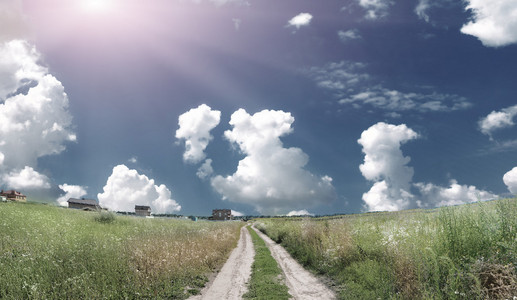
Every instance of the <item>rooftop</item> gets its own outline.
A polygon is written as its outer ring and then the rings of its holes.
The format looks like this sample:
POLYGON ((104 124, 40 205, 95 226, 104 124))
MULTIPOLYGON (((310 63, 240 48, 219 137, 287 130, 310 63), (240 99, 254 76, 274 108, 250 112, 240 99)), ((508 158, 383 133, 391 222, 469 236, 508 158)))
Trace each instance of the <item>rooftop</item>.
POLYGON ((150 209, 150 206, 139 205, 135 205, 135 210, 146 210, 150 209))
POLYGON ((96 200, 92 199, 81 199, 71 198, 67 201, 68 203, 81 204, 86 205, 99 206, 98 202, 96 200))
POLYGON ((5 195, 11 195, 24 196, 24 197, 26 196, 21 193, 17 191, 13 190, 9 190, 5 191, 1 190, 0 194, 5 195))

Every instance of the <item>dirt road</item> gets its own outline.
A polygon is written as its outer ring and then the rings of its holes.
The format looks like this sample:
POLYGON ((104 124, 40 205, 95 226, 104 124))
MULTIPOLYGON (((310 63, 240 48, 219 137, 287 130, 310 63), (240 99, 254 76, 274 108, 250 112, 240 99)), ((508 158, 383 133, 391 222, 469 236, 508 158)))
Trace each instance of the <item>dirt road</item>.
POLYGON ((242 295, 247 291, 247 283, 251 274, 251 266, 254 259, 255 253, 251 237, 245 226, 241 230, 240 238, 237 246, 232 252, 221 270, 213 282, 202 290, 200 295, 195 296, 188 298, 191 300, 204 300, 215 299, 219 300, 228 299, 242 299, 242 295))
MULTIPOLYGON (((232 252, 229 258, 213 282, 206 287, 201 291, 201 295, 190 297, 189 300, 207 300, 212 299, 217 300, 242 299, 242 295, 247 292, 247 283, 251 274, 251 266, 253 262, 255 253, 251 237, 245 226, 241 230, 241 235, 237 246, 232 252)), ((336 298, 332 291, 291 257, 283 247, 277 244, 268 237, 259 231, 253 228, 266 243, 276 261, 283 271, 290 294, 297 300, 328 300, 336 298)))
POLYGON ((336 299, 335 294, 324 284, 312 274, 306 270, 295 260, 291 256, 284 248, 272 240, 267 236, 258 230, 253 228, 266 243, 272 255, 282 269, 286 279, 286 283, 293 298, 299 300, 309 300, 336 299))

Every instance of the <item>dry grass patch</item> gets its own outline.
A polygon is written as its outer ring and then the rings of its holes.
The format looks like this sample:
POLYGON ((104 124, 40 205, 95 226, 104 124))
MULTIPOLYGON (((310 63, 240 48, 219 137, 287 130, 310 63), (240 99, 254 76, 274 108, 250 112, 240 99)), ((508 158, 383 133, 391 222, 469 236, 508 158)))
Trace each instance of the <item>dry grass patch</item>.
POLYGON ((222 265, 237 242, 243 224, 239 222, 215 222, 166 219, 150 219, 121 216, 109 216, 110 222, 99 221, 102 216, 93 213, 36 204, 0 203, 0 299, 185 299, 191 294, 197 293, 207 280, 206 274, 222 265))

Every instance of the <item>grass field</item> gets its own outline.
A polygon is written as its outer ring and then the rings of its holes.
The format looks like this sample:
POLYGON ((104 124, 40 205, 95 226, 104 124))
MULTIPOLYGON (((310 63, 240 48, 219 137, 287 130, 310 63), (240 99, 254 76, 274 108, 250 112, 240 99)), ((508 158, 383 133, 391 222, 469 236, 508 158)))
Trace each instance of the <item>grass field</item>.
POLYGON ((256 226, 282 245, 299 261, 308 268, 331 278, 336 285, 341 299, 513 299, 517 298, 517 198, 429 210, 418 210, 387 213, 372 213, 334 217, 312 218, 283 218, 259 219, 256 226))
POLYGON ((207 281, 206 274, 221 266, 237 243, 242 222, 195 222, 184 220, 162 219, 152 219, 118 216, 105 212, 103 214, 73 210, 38 204, 0 203, 0 299, 77 299, 164 298, 183 299, 198 292, 207 281))

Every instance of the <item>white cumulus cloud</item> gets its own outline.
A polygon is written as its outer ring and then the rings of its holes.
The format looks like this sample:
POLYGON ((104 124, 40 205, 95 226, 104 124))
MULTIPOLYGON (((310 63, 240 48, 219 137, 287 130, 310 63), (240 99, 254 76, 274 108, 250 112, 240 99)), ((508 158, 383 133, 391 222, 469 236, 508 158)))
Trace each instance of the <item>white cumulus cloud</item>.
MULTIPOLYGON (((0 43, 0 151, 3 155, 3 162, 0 166, 0 173, 18 172, 25 170, 23 174, 28 175, 32 173, 28 168, 34 172, 39 157, 60 153, 64 150, 66 142, 75 141, 76 137, 72 130, 72 118, 68 110, 68 98, 60 81, 48 73, 47 68, 41 65, 39 52, 27 42, 22 40, 13 40, 8 42, 0 43)), ((46 187, 48 183, 48 178, 44 180, 39 177, 43 181, 39 181, 39 186, 46 187)))
POLYGON ((380 122, 365 130, 358 141, 362 146, 365 154, 364 163, 360 166, 360 170, 364 177, 374 183, 371 189, 361 197, 365 203, 365 208, 370 211, 394 211, 417 207, 431 207, 456 205, 494 199, 498 196, 486 190, 481 190, 471 185, 459 185, 455 179, 451 180, 449 187, 443 187, 430 183, 412 183, 414 171, 412 167, 407 166, 411 158, 403 156, 400 146, 408 141, 418 138, 418 134, 403 124, 397 126, 380 122), (417 193, 411 192, 412 188, 416 189, 417 193))
POLYGON ((209 106, 203 104, 198 107, 190 110, 179 116, 179 128, 176 132, 176 139, 185 139, 185 147, 186 149, 183 156, 184 161, 191 163, 198 163, 206 158, 204 151, 213 137, 209 132, 219 124, 221 112, 216 110, 212 110, 209 106))
POLYGON ((289 217, 294 216, 313 216, 315 215, 311 213, 304 209, 302 210, 298 210, 290 211, 290 212, 285 215, 289 217))
POLYGON ((15 170, 8 173, 3 176, 3 180, 8 187, 15 189, 47 189, 51 187, 48 177, 35 171, 32 167, 26 166, 20 170, 15 170))
POLYGON ((303 26, 308 26, 313 18, 313 16, 309 13, 300 13, 288 21, 288 25, 286 26, 295 27, 298 29, 303 26))
POLYGON ((205 179, 210 177, 213 173, 214 172, 213 169, 211 165, 212 161, 212 159, 206 159, 204 163, 200 166, 196 174, 200 179, 205 179))
POLYGON ((244 214, 238 211, 232 210, 231 211, 232 216, 239 217, 244 216, 244 214))
POLYGON ((367 179, 375 182, 369 192, 363 194, 363 199, 369 211, 387 210, 391 211, 404 209, 410 207, 412 195, 410 191, 412 178, 414 173, 413 168, 407 166, 411 158, 403 156, 400 146, 408 141, 418 138, 418 134, 404 124, 399 125, 395 125, 379 122, 363 132, 358 142, 363 147, 364 159, 364 163, 360 165, 360 170, 363 176, 367 179))
POLYGON ((499 47, 517 43, 517 2, 514 0, 495 0, 491 1, 481 0, 466 0, 467 5, 466 9, 471 11, 473 15, 471 20, 460 29, 462 33, 477 37, 485 46, 492 47, 499 47))
POLYGON ((247 203, 255 207, 260 213, 269 214, 276 214, 287 211, 290 209, 311 206, 322 203, 327 203, 335 199, 335 191, 332 185, 332 178, 325 176, 319 177, 304 169, 310 158, 298 147, 284 148, 280 137, 292 132, 291 124, 295 121, 289 112, 266 110, 250 115, 242 108, 232 114, 230 124, 234 128, 225 132, 225 137, 232 143, 236 144, 246 157, 239 161, 236 173, 225 177, 218 175, 211 180, 212 187, 226 199, 233 202, 247 203))
POLYGON ((171 213, 179 211, 181 207, 176 201, 171 198, 171 191, 164 185, 155 185, 154 179, 149 179, 147 176, 138 174, 136 170, 130 169, 126 166, 122 164, 114 167, 112 173, 103 188, 103 193, 98 193, 99 204, 103 207, 116 211, 134 211, 135 205, 147 205, 151 207, 153 213, 171 213))
POLYGON ((503 109, 500 111, 493 111, 485 117, 480 120, 478 124, 479 124, 479 128, 481 132, 487 135, 492 139, 492 133, 496 130, 500 129, 514 126, 513 118, 517 115, 517 105, 516 105, 503 109))
POLYGON ((76 185, 71 185, 64 183, 66 184, 58 185, 60 189, 66 193, 61 195, 60 196, 56 201, 61 206, 66 206, 68 205, 67 200, 71 198, 74 198, 79 199, 87 194, 86 189, 87 188, 82 186, 76 185))
POLYGON ((503 179, 504 182, 510 192, 514 194, 517 194, 517 167, 514 167, 513 169, 504 174, 503 179))
POLYGON ((487 191, 481 190, 471 185, 459 185, 456 180, 451 180, 449 187, 442 187, 429 183, 415 183, 414 185, 419 191, 421 196, 422 196, 418 203, 419 207, 435 207, 457 205, 489 200, 497 198, 497 195, 487 191))

